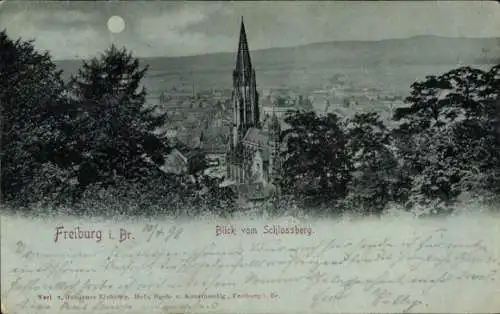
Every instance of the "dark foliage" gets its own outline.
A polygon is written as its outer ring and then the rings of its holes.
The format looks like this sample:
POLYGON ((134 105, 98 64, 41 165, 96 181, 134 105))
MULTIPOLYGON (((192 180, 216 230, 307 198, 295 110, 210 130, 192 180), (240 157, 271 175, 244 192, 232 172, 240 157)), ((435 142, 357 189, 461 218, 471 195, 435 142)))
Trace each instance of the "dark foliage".
POLYGON ((318 117, 314 112, 300 112, 290 115, 284 121, 292 127, 281 134, 288 144, 284 155, 282 187, 285 192, 298 196, 309 205, 320 203, 331 204, 345 196, 347 191, 347 183, 350 178, 351 165, 346 147, 347 143, 346 135, 343 130, 341 122, 337 116, 333 114, 318 117))
POLYGON ((351 179, 348 185, 348 195, 346 199, 346 203, 352 210, 356 210, 365 213, 381 213, 386 207, 387 203, 393 200, 397 197, 398 181, 396 176, 398 168, 398 164, 393 150, 391 146, 392 142, 390 132, 376 113, 365 113, 363 114, 356 114, 352 119, 348 119, 346 128, 348 141, 348 152, 352 165, 351 179))
POLYGON ((499 148, 495 130, 497 118, 496 112, 499 86, 496 66, 487 72, 467 67, 462 67, 439 76, 430 76, 425 81, 414 83, 411 96, 406 99, 410 106, 397 111, 394 118, 403 122, 394 134, 407 181, 411 182, 411 189, 407 198, 410 205, 451 204, 466 192, 474 194, 497 193, 499 176, 499 148))
POLYGON ((113 46, 102 55, 89 61, 84 61, 82 66, 77 75, 71 78, 70 89, 71 100, 78 109, 68 133, 68 145, 67 150, 76 156, 74 163, 79 166, 78 171, 79 182, 83 189, 86 185, 100 182, 105 186, 115 183, 114 177, 122 177, 134 181, 146 168, 163 163, 162 155, 169 150, 161 140, 152 133, 155 129, 164 123, 164 115, 154 115, 154 108, 145 108, 145 102, 146 90, 139 85, 148 67, 141 68, 137 59, 133 58, 130 53, 113 46), (151 157, 153 165, 147 162, 145 157, 151 157))
POLYGON ((62 133, 62 127, 69 114, 69 107, 63 96, 65 87, 59 72, 48 53, 42 53, 35 51, 32 41, 13 40, 7 37, 6 32, 2 31, 0 35, 0 98, 2 126, 1 143, 1 188, 3 200, 22 200, 23 191, 33 180, 42 164, 58 160, 59 149, 64 145, 64 137, 62 133))
MULTIPOLYGON (((0 99, 2 124, 1 143, 1 184, 2 200, 14 206, 30 206, 34 204, 69 206, 79 213, 113 213, 150 215, 177 212, 190 208, 226 214, 235 211, 237 197, 231 188, 221 188, 221 180, 207 177, 203 174, 208 165, 203 151, 180 144, 173 145, 159 136, 156 130, 165 124, 165 116, 146 104, 146 92, 141 83, 147 70, 127 51, 113 46, 98 57, 83 62, 80 70, 66 86, 48 53, 37 52, 31 41, 11 40, 3 30, 0 34, 0 99), (183 174, 167 174, 161 168, 173 146, 189 160, 183 174)), ((465 196, 493 198, 500 195, 500 65, 486 71, 464 66, 414 83, 405 108, 398 108, 393 118, 401 123, 395 130, 389 130, 376 113, 363 113, 344 120, 334 114, 318 115, 311 111, 313 103, 299 96, 298 103, 303 112, 289 112, 285 120, 289 127, 280 136, 286 147, 282 154, 282 176, 271 203, 299 204, 307 208, 325 208, 330 212, 353 211, 365 214, 380 214, 392 201, 412 208, 425 207, 435 211, 444 211, 465 196)), ((287 106, 291 101, 280 97, 277 106, 287 106)))

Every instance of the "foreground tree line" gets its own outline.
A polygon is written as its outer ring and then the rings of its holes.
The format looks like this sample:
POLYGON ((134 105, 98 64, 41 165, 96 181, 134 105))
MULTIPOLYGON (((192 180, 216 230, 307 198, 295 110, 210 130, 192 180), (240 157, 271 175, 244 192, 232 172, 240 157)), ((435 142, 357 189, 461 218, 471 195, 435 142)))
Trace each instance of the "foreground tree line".
POLYGON ((0 33, 0 96, 2 121, 1 178, 2 201, 10 206, 27 210, 35 207, 50 208, 69 207, 76 212, 86 212, 91 210, 133 213, 152 213, 165 210, 173 210, 190 205, 195 208, 203 204, 218 208, 228 207, 223 196, 227 191, 216 189, 217 182, 201 175, 204 157, 194 152, 187 175, 166 174, 158 168, 164 163, 164 156, 175 147, 156 132, 164 123, 165 114, 159 114, 155 107, 146 107, 146 90, 140 85, 148 67, 141 67, 137 59, 124 49, 118 49, 113 46, 99 56, 83 62, 78 72, 65 82, 49 54, 38 52, 31 41, 11 40, 4 31, 0 33))
MULTIPOLYGON (((218 188, 219 181, 204 176, 203 154, 194 151, 187 175, 164 174, 159 168, 174 145, 165 140, 157 131, 164 123, 166 117, 151 106, 146 108, 146 90, 140 85, 147 70, 127 51, 113 46, 101 55, 83 62, 78 72, 65 82, 49 54, 38 52, 30 41, 12 40, 4 31, 0 33, 0 94, 2 125, 1 152, 1 199, 7 206, 26 209, 70 207, 73 212, 119 212, 129 214, 149 214, 171 212, 186 208, 228 213, 237 207, 235 196, 230 190, 218 188)), ((394 119, 401 122, 397 129, 389 129, 375 113, 361 113, 344 121, 333 114, 319 116, 312 112, 296 112, 285 118, 290 127, 281 136, 286 140, 280 198, 269 203, 275 208, 286 207, 292 202, 304 208, 334 212, 345 211, 360 211, 364 213, 379 213, 391 203, 399 203, 409 209, 421 206, 443 211, 466 194, 493 201, 499 194, 500 160, 495 128, 500 77, 498 65, 487 72, 465 67, 413 84, 407 107, 396 110, 394 119)))
POLYGON ((500 149, 498 135, 498 126, 500 91, 500 64, 486 71, 463 66, 438 76, 429 76, 424 80, 413 84, 410 96, 406 100, 408 106, 396 109, 393 119, 399 123, 397 127, 389 129, 375 113, 360 113, 349 119, 341 120, 333 114, 318 116, 313 113, 296 113, 288 117, 287 121, 292 127, 282 135, 289 138, 285 155, 283 188, 287 194, 294 195, 308 205, 343 211, 360 211, 366 213, 382 212, 392 202, 407 209, 426 210, 435 213, 450 211, 456 203, 472 199, 500 206, 500 149))

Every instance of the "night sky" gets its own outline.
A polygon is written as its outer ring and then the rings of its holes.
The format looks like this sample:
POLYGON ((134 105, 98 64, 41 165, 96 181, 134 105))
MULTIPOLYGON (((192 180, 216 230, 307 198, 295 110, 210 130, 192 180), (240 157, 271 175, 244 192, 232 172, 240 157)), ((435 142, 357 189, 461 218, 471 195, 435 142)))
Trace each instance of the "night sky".
POLYGON ((500 37, 500 4, 496 2, 466 1, 440 2, 401 2, 221 2, 118 2, 114 1, 84 2, 44 2, 6 1, 0 8, 0 29, 7 29, 9 36, 35 40, 37 48, 47 50, 57 59, 87 58, 105 49, 112 43, 132 49, 137 56, 182 56, 224 51, 231 52, 235 51, 235 39, 238 35, 240 19, 244 16, 251 50, 275 47, 292 46, 316 42, 343 40, 374 40, 411 37, 418 35, 434 35, 456 37, 500 37), (108 30, 107 21, 113 15, 121 16, 125 22, 125 28, 122 33, 113 34, 108 30))

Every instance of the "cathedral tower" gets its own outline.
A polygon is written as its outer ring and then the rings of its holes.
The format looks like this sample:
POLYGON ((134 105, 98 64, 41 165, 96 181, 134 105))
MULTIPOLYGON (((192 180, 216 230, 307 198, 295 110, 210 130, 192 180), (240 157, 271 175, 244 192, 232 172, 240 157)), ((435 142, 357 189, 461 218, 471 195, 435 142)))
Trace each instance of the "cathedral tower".
POLYGON ((281 162, 280 153, 281 139, 280 141, 281 127, 279 121, 273 111, 273 115, 271 117, 271 122, 269 127, 268 142, 270 153, 269 178, 269 182, 276 182, 279 177, 281 173, 281 162))
POLYGON ((256 88, 256 84, 255 71, 252 66, 247 39, 244 23, 242 17, 241 24, 239 42, 236 63, 233 73, 233 90, 232 94, 233 110, 232 147, 235 147, 238 142, 244 137, 249 128, 260 128, 260 113, 258 101, 258 94, 256 88))

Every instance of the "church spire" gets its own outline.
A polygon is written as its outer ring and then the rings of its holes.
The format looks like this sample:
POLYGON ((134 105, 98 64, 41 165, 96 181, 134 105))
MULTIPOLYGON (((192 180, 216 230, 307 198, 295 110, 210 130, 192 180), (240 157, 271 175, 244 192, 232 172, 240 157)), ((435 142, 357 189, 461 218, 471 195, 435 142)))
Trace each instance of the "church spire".
POLYGON ((235 71, 237 75, 240 75, 246 78, 251 75, 252 67, 249 50, 246 33, 244 24, 242 16, 241 20, 241 24, 239 42, 237 57, 235 71))
POLYGON ((233 139, 234 145, 244 137, 250 127, 260 128, 260 113, 258 101, 259 101, 258 94, 256 87, 255 71, 252 67, 244 22, 242 17, 241 24, 240 33, 236 63, 233 73, 233 91, 232 95, 233 103, 233 118, 235 130, 233 139))

